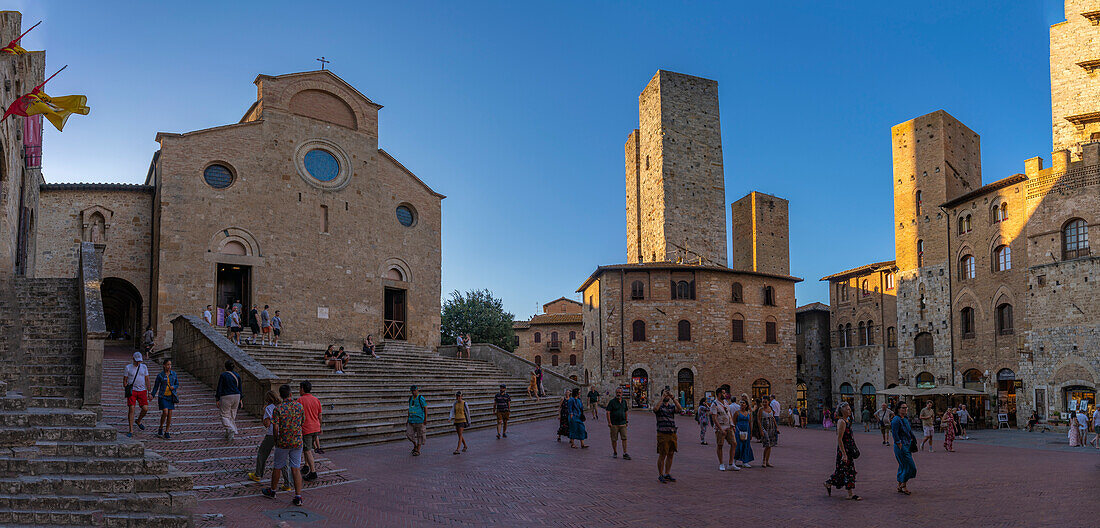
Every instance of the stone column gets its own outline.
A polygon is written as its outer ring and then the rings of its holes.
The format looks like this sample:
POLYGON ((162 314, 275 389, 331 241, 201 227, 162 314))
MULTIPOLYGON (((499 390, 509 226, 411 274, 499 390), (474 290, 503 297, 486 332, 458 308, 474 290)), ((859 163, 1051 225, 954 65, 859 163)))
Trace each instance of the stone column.
POLYGON ((102 261, 105 245, 101 243, 83 242, 80 249, 79 281, 81 309, 81 329, 84 358, 83 408, 100 412, 100 399, 102 380, 102 370, 104 343, 108 335, 106 330, 101 293, 102 269, 102 261))

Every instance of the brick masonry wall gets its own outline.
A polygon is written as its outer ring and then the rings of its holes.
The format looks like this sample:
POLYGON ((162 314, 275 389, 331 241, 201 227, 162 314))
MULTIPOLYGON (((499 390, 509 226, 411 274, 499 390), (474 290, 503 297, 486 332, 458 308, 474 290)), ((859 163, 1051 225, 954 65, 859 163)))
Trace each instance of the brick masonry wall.
POLYGON ((515 355, 533 363, 541 363, 544 369, 551 369, 567 377, 576 376, 576 380, 584 383, 584 361, 583 357, 584 349, 583 324, 545 324, 533 325, 529 328, 514 330, 519 342, 515 351, 515 355), (553 351, 548 348, 553 332, 557 332, 561 346, 559 351, 553 351), (576 355, 576 365, 570 365, 570 355, 576 355), (558 355, 558 366, 553 366, 553 355, 558 355), (540 334, 540 342, 535 343, 534 336, 536 332, 540 334), (575 332, 575 339, 569 340, 570 332, 575 332))
POLYGON ((732 204, 732 268, 777 274, 790 274, 789 241, 789 202, 781 198, 754 191, 732 204))
POLYGON ((802 358, 801 367, 796 373, 797 379, 806 384, 806 402, 809 421, 818 422, 822 419, 821 408, 826 401, 831 401, 832 378, 829 310, 803 310, 796 313, 796 353, 802 358))
POLYGON ((1076 159, 1080 157, 1080 143, 1087 140, 1100 131, 1100 121, 1091 122, 1079 127, 1068 121, 1066 117, 1100 111, 1100 83, 1097 79, 1100 72, 1083 68, 1076 63, 1100 58, 1100 25, 1095 25, 1081 14, 1100 9, 1094 0, 1065 0, 1066 21, 1050 26, 1050 74, 1051 86, 1053 145, 1052 150, 1070 149, 1076 159))

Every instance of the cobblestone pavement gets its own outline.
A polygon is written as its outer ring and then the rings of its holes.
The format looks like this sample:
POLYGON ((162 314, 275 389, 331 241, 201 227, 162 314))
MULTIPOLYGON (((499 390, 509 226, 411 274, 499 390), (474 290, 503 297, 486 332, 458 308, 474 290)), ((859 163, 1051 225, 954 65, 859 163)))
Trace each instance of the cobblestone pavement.
MULTIPOLYGON (((218 499, 237 496, 251 496, 259 492, 261 484, 248 480, 245 475, 254 469, 256 453, 264 432, 261 421, 242 411, 237 416, 238 436, 231 442, 225 440, 219 414, 214 402, 214 390, 187 373, 177 370, 181 400, 173 413, 172 438, 167 440, 155 436, 160 415, 155 398, 149 400, 149 412, 144 420, 145 432, 134 428, 134 438, 143 442, 146 447, 169 459, 170 464, 193 475, 197 498, 201 500, 218 499)), ((132 352, 125 348, 113 347, 105 352, 102 402, 103 420, 124 434, 127 430, 127 408, 123 397, 122 380, 123 369, 131 360, 132 352)), ((343 483, 348 480, 344 471, 324 456, 317 457, 319 479, 305 483, 307 489, 343 483)), ((156 362, 148 361, 150 391, 156 375, 162 369, 156 362)), ((269 482, 273 458, 269 458, 264 478, 269 482)))
MULTIPOLYGON (((942 452, 942 438, 937 434, 937 452, 916 454, 917 478, 910 482, 912 497, 895 493, 897 466, 891 450, 876 433, 857 433, 862 456, 856 461, 859 502, 842 500, 843 490, 827 498, 821 485, 833 470, 835 443, 834 431, 781 429, 780 444, 772 453, 773 468, 755 467, 737 472, 719 472, 713 444, 699 445, 698 426, 686 416, 679 419, 679 450, 672 471, 678 482, 663 485, 657 481, 654 419, 650 413, 637 412, 630 423, 631 461, 611 458, 606 424, 588 420, 590 450, 570 449, 567 442, 555 443, 555 419, 516 425, 507 439, 497 440, 492 429, 468 433, 469 452, 454 456, 454 436, 431 438, 421 457, 411 457, 406 442, 329 452, 335 464, 348 469, 349 484, 306 493, 304 508, 291 508, 289 494, 282 493, 275 501, 254 497, 200 502, 200 511, 222 511, 224 526, 274 526, 273 516, 280 514, 316 519, 309 522, 287 522, 292 527, 349 526, 542 526, 613 527, 752 525, 779 526, 984 526, 1097 526, 1100 510, 1095 494, 1100 487, 1100 451, 1089 448, 1065 452, 990 444, 992 439, 1028 445, 1028 433, 984 431, 971 435, 975 440, 956 442, 956 453, 942 452)), ((753 444, 758 465, 763 449, 753 444)), ((1041 441, 1055 438, 1046 432, 1041 441)))

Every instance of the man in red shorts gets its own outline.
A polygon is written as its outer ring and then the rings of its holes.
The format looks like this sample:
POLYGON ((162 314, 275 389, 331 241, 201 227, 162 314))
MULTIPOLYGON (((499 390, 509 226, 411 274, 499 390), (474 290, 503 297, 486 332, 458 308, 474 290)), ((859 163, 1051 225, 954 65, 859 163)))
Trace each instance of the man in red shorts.
POLYGON ((133 363, 126 366, 124 372, 124 393, 127 399, 128 411, 128 429, 127 437, 133 437, 134 415, 135 405, 140 406, 141 411, 136 421, 139 430, 146 429, 140 422, 146 416, 148 409, 147 384, 149 373, 147 368, 143 361, 141 352, 134 352, 133 357, 133 363))

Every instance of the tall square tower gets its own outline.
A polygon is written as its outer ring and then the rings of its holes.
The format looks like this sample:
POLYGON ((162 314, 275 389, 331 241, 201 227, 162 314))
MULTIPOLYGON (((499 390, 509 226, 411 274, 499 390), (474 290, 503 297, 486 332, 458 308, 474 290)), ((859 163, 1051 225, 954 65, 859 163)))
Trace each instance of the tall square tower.
POLYGON ((626 144, 626 195, 628 262, 680 262, 727 266, 724 178, 722 158, 717 81, 661 70, 655 74, 639 97, 639 128, 631 133, 626 144))
POLYGON ((789 202, 785 199, 754 191, 732 204, 732 269, 786 275, 790 275, 789 256, 789 202))
POLYGON ((1100 3, 1095 0, 1065 0, 1066 21, 1050 26, 1050 67, 1052 112, 1053 152, 1068 148, 1076 160, 1081 158, 1081 144, 1094 140, 1100 140, 1100 3))

